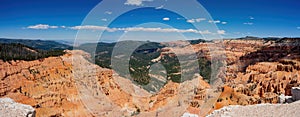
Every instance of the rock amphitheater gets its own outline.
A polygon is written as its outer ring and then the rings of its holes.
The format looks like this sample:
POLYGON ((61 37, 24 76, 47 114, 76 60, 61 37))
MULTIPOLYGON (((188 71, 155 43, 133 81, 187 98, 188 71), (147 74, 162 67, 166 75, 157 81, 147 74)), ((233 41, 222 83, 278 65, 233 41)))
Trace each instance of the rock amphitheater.
POLYGON ((172 116, 205 116, 198 113, 204 110, 211 113, 209 116, 217 117, 222 116, 260 116, 261 114, 270 113, 265 116, 293 116, 299 114, 295 109, 299 106, 298 102, 279 105, 280 95, 289 96, 295 95, 293 100, 299 99, 298 90, 292 87, 298 87, 300 83, 300 78, 299 74, 300 68, 300 55, 298 44, 287 44, 290 43, 295 43, 294 40, 281 43, 277 43, 273 41, 255 40, 224 40, 211 43, 202 43, 193 45, 194 50, 200 55, 210 59, 210 53, 225 53, 227 57, 226 61, 227 65, 224 80, 224 86, 218 88, 218 90, 210 91, 211 85, 207 83, 199 76, 192 80, 181 83, 168 82, 159 92, 153 95, 133 84, 128 80, 119 76, 109 69, 102 68, 89 62, 89 55, 83 51, 77 50, 68 51, 64 56, 47 58, 33 61, 12 61, 6 62, 0 61, 0 97, 5 99, 10 98, 16 102, 31 106, 35 110, 34 112, 37 117, 60 116, 74 117, 93 116, 172 116), (210 44, 220 44, 224 45, 224 49, 215 48, 212 52, 206 47, 210 44), (220 94, 210 105, 202 106, 208 103, 208 99, 213 93, 220 94), (287 109, 287 115, 273 113, 287 109), (196 82, 196 86, 189 86, 196 82), (188 97, 186 100, 181 97, 188 97), (256 112, 252 114, 248 112, 256 112))

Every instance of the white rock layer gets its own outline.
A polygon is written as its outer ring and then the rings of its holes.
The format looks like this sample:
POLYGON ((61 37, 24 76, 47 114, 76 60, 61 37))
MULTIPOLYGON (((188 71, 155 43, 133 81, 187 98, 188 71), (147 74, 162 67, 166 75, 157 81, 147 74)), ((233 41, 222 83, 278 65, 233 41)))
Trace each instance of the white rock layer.
POLYGON ((14 102, 12 99, 8 98, 0 98, 0 117, 35 117, 35 109, 32 107, 31 106, 18 103, 14 102))

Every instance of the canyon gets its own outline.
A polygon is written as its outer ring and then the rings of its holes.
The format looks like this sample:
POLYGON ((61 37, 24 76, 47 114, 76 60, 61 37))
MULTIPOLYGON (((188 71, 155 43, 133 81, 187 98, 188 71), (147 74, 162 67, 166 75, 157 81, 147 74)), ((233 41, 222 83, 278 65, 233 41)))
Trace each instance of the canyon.
MULTIPOLYGON (((19 103, 32 106, 36 111, 36 116, 132 116, 180 116, 187 112, 196 115, 203 116, 223 107, 234 105, 249 105, 265 103, 270 103, 274 104, 279 102, 279 95, 283 94, 290 97, 292 87, 299 86, 300 82, 299 71, 300 73, 300 61, 299 41, 295 39, 267 40, 259 39, 257 40, 218 40, 211 42, 203 42, 191 45, 197 56, 203 57, 213 62, 217 60, 225 64, 216 75, 218 78, 216 82, 209 82, 200 75, 196 73, 192 78, 181 83, 169 81, 156 93, 151 93, 134 83, 129 79, 123 77, 111 69, 99 67, 91 62, 91 55, 81 50, 66 50, 63 56, 45 58, 31 61, 15 60, 5 62, 0 60, 0 98, 10 98, 19 103)), ((189 54, 190 47, 182 46, 176 54, 189 54)), ((160 56, 162 57, 168 55, 169 51, 177 51, 166 46, 160 56)))
MULTIPOLYGON (((10 98, 20 103, 29 105, 35 108, 37 116, 111 116, 120 115, 129 116, 135 113, 140 116, 147 115, 157 115, 161 116, 171 114, 180 116, 189 104, 187 99, 183 100, 179 95, 189 95, 186 89, 193 90, 194 87, 188 85, 171 82, 167 83, 160 92, 152 96, 146 91, 133 84, 128 80, 117 75, 113 75, 113 70, 103 68, 91 63, 86 59, 90 56, 83 51, 73 50, 74 51, 69 51, 63 56, 46 58, 41 60, 29 61, 18 61, 1 62, 1 80, 0 91, 1 97, 5 97, 10 98), (161 110, 167 110, 170 112, 165 112, 161 110), (177 111, 181 108, 182 112, 177 111), (160 108, 160 112, 156 111, 160 108), (132 95, 136 93, 138 95, 132 95)), ((210 86, 205 82, 203 81, 201 76, 197 76, 199 77, 189 83, 197 81, 206 86, 210 86)), ((200 85, 202 87, 201 90, 205 88, 200 85)))

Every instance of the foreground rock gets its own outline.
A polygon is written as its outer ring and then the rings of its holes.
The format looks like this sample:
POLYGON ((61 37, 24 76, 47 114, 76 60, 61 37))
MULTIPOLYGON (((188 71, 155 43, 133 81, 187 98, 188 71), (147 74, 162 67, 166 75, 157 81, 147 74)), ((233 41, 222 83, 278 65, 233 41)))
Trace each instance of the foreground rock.
POLYGON ((206 117, 246 117, 270 117, 295 117, 299 116, 300 112, 298 109, 300 108, 300 102, 294 102, 296 103, 286 104, 263 104, 244 106, 232 106, 224 107, 218 110, 212 111, 214 112, 206 117))
POLYGON ((0 101, 0 111, 1 115, 0 116, 3 117, 10 117, 8 116, 13 117, 35 117, 35 109, 32 107, 31 106, 18 103, 14 102, 12 99, 8 98, 1 98, 0 101))

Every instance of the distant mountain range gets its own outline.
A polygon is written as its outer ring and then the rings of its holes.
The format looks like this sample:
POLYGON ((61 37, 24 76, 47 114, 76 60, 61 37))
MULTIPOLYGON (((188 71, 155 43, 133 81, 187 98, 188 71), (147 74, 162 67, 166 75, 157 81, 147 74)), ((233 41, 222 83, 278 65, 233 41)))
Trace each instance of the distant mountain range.
MULTIPOLYGON (((37 39, 39 40, 29 39, 16 39, 4 38, 0 38, 0 43, 17 43, 25 45, 38 49, 48 50, 53 49, 71 49, 71 48, 74 44, 74 42, 69 40, 68 41, 64 40, 43 40, 37 39)), ((294 39, 299 39, 300 41, 300 38, 294 37, 296 38, 286 37, 282 38, 276 37, 263 37, 245 36, 247 37, 235 38, 224 38, 223 40, 262 40, 266 40, 266 41, 270 40, 274 40, 278 41, 294 39)), ((211 42, 211 40, 199 39, 193 39, 189 40, 186 40, 191 44, 196 44, 208 42, 211 42)), ((98 45, 109 45, 111 46, 116 44, 118 42, 99 42, 98 45)), ((82 43, 80 46, 87 46, 93 43, 82 43)), ((76 45, 78 46, 80 45, 76 45)))
POLYGON ((14 39, 0 38, 0 43, 5 44, 10 44, 12 43, 25 45, 36 49, 47 50, 59 50, 72 49, 72 46, 68 45, 67 44, 55 41, 45 40, 37 40, 21 39, 14 39))

